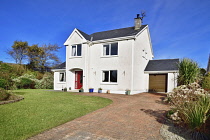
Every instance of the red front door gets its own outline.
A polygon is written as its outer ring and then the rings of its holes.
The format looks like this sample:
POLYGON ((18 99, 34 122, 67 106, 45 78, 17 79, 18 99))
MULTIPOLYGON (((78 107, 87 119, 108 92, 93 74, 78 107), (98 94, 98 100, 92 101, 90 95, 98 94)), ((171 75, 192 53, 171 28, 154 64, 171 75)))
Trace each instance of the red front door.
POLYGON ((75 89, 80 89, 82 87, 83 83, 83 71, 75 71, 75 89))

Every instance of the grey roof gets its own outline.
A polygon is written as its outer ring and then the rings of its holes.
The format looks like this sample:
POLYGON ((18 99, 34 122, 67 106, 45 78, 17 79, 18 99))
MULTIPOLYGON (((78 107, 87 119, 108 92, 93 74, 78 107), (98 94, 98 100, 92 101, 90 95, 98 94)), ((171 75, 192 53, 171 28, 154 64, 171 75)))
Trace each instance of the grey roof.
POLYGON ((94 33, 90 35, 89 35, 85 33, 80 30, 78 30, 83 36, 86 39, 90 41, 92 37, 92 41, 107 39, 120 37, 131 36, 138 34, 141 30, 147 26, 148 25, 143 25, 139 28, 141 29, 135 30, 134 31, 134 27, 130 27, 118 29, 106 31, 98 32, 94 33))
POLYGON ((90 40, 91 38, 91 36, 78 29, 77 29, 82 35, 86 40, 90 40))
POLYGON ((145 67, 145 71, 165 71, 178 70, 178 67, 179 59, 163 59, 159 60, 149 60, 149 61, 146 68, 145 67))
POLYGON ((63 63, 55 67, 54 69, 65 69, 66 67, 66 62, 63 62, 63 63))

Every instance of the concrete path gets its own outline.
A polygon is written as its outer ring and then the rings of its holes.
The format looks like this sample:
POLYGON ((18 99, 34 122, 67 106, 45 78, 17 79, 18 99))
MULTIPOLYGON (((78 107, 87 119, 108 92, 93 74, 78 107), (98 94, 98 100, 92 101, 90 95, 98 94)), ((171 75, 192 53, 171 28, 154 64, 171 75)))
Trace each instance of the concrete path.
POLYGON ((81 117, 49 130, 29 139, 32 140, 92 140, 113 140, 117 139, 124 140, 161 140, 162 138, 159 132, 161 126, 164 121, 164 113, 169 109, 167 105, 162 104, 161 99, 163 95, 154 94, 150 93, 142 93, 135 95, 130 96, 126 95, 107 94, 91 93, 75 93, 78 94, 88 96, 98 96, 111 99, 113 102, 112 104, 106 107, 93 112, 81 117))

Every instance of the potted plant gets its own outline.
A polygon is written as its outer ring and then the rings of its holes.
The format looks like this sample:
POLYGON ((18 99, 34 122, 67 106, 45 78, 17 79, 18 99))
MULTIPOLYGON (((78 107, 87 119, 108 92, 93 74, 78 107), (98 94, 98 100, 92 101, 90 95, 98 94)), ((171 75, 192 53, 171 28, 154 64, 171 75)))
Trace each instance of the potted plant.
POLYGON ((84 89, 81 87, 79 90, 79 92, 84 92, 84 89))
POLYGON ((98 88, 98 93, 102 93, 102 88, 98 88))
POLYGON ((67 92, 67 88, 66 87, 62 90, 65 92, 67 92))
POLYGON ((110 90, 106 90, 108 91, 105 93, 110 94, 110 90))
POLYGON ((92 93, 94 90, 94 88, 89 88, 89 92, 92 93))
POLYGON ((130 95, 130 90, 128 89, 126 89, 125 92, 126 95, 130 95))

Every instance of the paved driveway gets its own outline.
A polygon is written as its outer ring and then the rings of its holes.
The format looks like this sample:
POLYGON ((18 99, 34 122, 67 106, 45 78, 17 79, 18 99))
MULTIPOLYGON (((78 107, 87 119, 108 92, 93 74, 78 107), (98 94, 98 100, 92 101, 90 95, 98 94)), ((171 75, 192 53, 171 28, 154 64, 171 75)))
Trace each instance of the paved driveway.
POLYGON ((169 107, 161 103, 161 98, 164 96, 150 93, 143 93, 135 95, 130 96, 124 95, 108 94, 88 93, 77 93, 77 94, 89 96, 98 96, 111 99, 113 102, 112 104, 104 108, 98 110, 76 119, 54 128, 50 130, 31 138, 31 140, 56 140, 60 139, 65 140, 94 140, 111 140, 115 139, 130 140, 158 140, 162 139, 159 131, 164 120, 164 114, 169 107))

